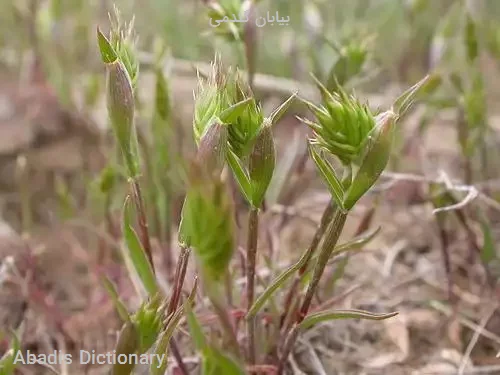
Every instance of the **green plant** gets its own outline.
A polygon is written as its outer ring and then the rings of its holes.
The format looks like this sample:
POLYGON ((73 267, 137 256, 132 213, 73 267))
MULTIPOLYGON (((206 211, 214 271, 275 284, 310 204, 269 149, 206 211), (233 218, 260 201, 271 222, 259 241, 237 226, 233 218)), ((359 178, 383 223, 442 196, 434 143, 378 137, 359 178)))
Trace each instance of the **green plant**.
MULTIPOLYGON (((175 354, 178 350, 172 337, 175 328, 185 312, 196 346, 203 358, 203 374, 218 371, 237 374, 257 370, 262 364, 256 341, 262 307, 274 300, 290 278, 297 275, 285 297, 286 306, 275 315, 284 318, 275 322, 283 335, 270 345, 282 348, 277 372, 282 374, 288 356, 299 333, 303 330, 322 321, 334 319, 357 318, 378 320, 392 317, 395 313, 377 315, 361 311, 322 311, 309 314, 313 298, 325 269, 335 257, 358 248, 370 240, 377 232, 365 234, 343 245, 337 243, 348 215, 357 202, 376 182, 388 162, 396 122, 406 111, 426 80, 421 81, 398 98, 392 109, 376 116, 353 96, 345 93, 338 82, 331 92, 316 79, 323 101, 321 106, 302 100, 316 117, 317 122, 303 120, 315 133, 308 143, 310 155, 331 193, 333 199, 326 209, 316 235, 301 259, 269 284, 261 296, 255 297, 258 260, 259 214, 274 172, 276 156, 272 127, 282 118, 296 97, 295 93, 268 116, 264 115, 261 104, 255 99, 249 84, 237 70, 225 69, 217 54, 207 77, 199 77, 193 117, 193 132, 197 149, 195 157, 185 166, 183 175, 186 192, 179 229, 180 253, 170 298, 164 297, 157 284, 145 209, 139 182, 141 168, 134 121, 134 90, 138 69, 134 56, 131 28, 121 29, 121 24, 115 24, 109 40, 98 29, 98 40, 108 77, 108 107, 111 123, 124 160, 132 192, 125 202, 123 221, 123 234, 126 242, 125 261, 139 291, 147 296, 140 308, 133 314, 128 313, 110 280, 105 283, 124 322, 116 350, 125 353, 144 353, 152 348, 165 355, 170 341, 175 354), (224 283, 234 278, 235 271, 231 269, 237 231, 233 221, 234 209, 227 186, 229 169, 249 207, 247 238, 246 267, 242 270, 246 278, 245 299, 248 346, 245 352, 238 339, 236 322, 230 313, 230 303, 223 295, 224 283), (191 306, 195 296, 193 288, 187 303, 181 306, 180 301, 191 248, 195 256, 204 291, 218 317, 223 335, 222 344, 231 348, 231 352, 223 355, 222 348, 206 339, 191 306), (339 178, 329 161, 329 157, 337 157, 343 168, 343 177, 339 178), (130 199, 134 204, 141 236, 137 235, 132 226, 130 199), (307 289, 303 297, 297 287, 309 278, 307 289)), ((165 81, 159 76, 156 96, 166 101, 165 81)), ((163 120, 156 131, 162 133, 161 126, 168 126, 167 115, 157 103, 156 110, 163 120)), ((115 369, 116 374, 130 374, 134 367, 129 364, 115 369)), ((156 162, 160 165, 169 160, 165 157, 156 162)), ((157 198, 166 191, 155 192, 157 198)), ((182 359, 177 358, 181 367, 182 359)))
MULTIPOLYGON (((0 373, 4 375, 10 375, 14 374, 17 366, 16 363, 16 357, 18 353, 21 349, 21 344, 19 338, 23 329, 22 326, 18 328, 18 332, 12 332, 12 338, 10 343, 10 347, 4 354, 0 359, 0 373)), ((0 339, 3 339, 3 335, 0 331, 0 339)))

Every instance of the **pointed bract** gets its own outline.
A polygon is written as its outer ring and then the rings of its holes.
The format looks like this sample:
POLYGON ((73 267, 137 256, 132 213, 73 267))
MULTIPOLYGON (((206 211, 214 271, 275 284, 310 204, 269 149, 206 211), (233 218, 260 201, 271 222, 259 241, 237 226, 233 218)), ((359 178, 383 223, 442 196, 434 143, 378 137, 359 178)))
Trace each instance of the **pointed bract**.
POLYGON ((395 124, 397 117, 395 113, 391 111, 387 111, 377 116, 377 123, 370 136, 365 149, 363 158, 350 186, 345 195, 344 206, 349 211, 359 199, 371 188, 387 165, 391 151, 394 135, 395 124))

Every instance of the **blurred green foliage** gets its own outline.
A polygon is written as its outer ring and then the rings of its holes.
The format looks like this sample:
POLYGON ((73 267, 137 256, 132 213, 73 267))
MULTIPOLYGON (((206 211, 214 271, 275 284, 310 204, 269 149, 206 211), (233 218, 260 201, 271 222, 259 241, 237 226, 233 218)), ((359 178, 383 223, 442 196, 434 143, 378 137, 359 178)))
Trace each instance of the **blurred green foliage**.
MULTIPOLYGON (((412 81, 421 76, 428 63, 430 47, 442 27, 441 21, 451 6, 466 0, 442 0, 438 1, 422 0, 308 0, 300 1, 278 0, 265 0, 258 3, 258 16, 266 16, 267 12, 290 18, 289 26, 267 25, 258 29, 257 58, 257 71, 282 76, 304 75, 313 70, 316 75, 327 74, 333 67, 332 62, 340 60, 339 51, 332 47, 332 43, 340 44, 344 41, 369 39, 373 61, 386 73, 384 77, 400 77, 410 74, 406 79, 412 81)), ((234 53, 230 46, 209 34, 210 28, 206 7, 201 0, 118 0, 114 2, 95 0, 86 1, 80 0, 21 0, 14 2, 7 0, 0 0, 0 45, 3 51, 2 57, 33 45, 33 29, 37 30, 38 47, 51 61, 52 76, 56 81, 60 71, 85 69, 96 65, 98 57, 92 37, 97 25, 107 25, 108 12, 113 13, 113 2, 121 11, 125 20, 135 17, 140 49, 149 51, 153 49, 154 41, 160 38, 164 40, 174 56, 185 59, 206 61, 212 57, 215 49, 221 51, 226 61, 243 65, 242 56, 234 53), (33 22, 33 4, 38 4, 37 21, 33 22)), ((496 42, 499 28, 495 20, 500 19, 500 3, 495 0, 483 0, 472 2, 486 25, 491 26, 490 43, 496 42)))

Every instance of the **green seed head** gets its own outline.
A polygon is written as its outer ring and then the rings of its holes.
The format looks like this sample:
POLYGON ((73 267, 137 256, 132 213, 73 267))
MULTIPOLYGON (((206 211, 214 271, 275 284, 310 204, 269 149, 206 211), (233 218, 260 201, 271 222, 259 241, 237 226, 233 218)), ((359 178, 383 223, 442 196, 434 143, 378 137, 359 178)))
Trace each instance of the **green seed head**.
POLYGON ((369 57, 369 53, 368 46, 371 42, 371 38, 363 39, 349 38, 349 40, 341 46, 339 46, 339 56, 332 67, 328 75, 328 80, 326 86, 330 92, 342 90, 342 85, 344 85, 351 79, 362 73, 367 61, 369 57))
POLYGON ((132 318, 132 321, 136 327, 139 340, 138 350, 142 353, 150 349, 156 340, 162 327, 163 321, 163 312, 159 307, 158 299, 156 298, 148 302, 145 302, 139 309, 132 318))
POLYGON ((235 41, 243 39, 244 24, 224 21, 224 17, 231 19, 235 16, 242 16, 244 12, 243 2, 239 0, 206 0, 205 4, 207 8, 207 16, 211 30, 216 35, 222 37, 229 41, 235 41))
POLYGON ((314 137, 311 143, 319 146, 323 149, 339 158, 342 163, 347 165, 356 161, 359 157, 371 131, 375 125, 375 120, 367 105, 362 104, 355 98, 340 90, 331 94, 318 80, 317 83, 322 95, 323 103, 320 107, 306 101, 305 103, 316 117, 316 122, 312 122, 307 120, 303 120, 314 132, 314 137))
MULTIPOLYGON (((238 157, 242 158, 247 156, 251 150, 257 136, 258 135, 264 120, 264 116, 261 106, 253 99, 246 108, 229 127, 229 144, 232 150, 238 157)), ((236 71, 229 82, 227 90, 227 96, 235 103, 249 98, 253 96, 251 89, 243 78, 240 72, 236 71)))
POLYGON ((206 79, 201 77, 198 78, 198 87, 194 96, 195 100, 193 127, 196 142, 198 145, 202 136, 207 130, 212 125, 217 121, 220 115, 230 104, 225 91, 227 79, 223 73, 220 58, 216 55, 214 62, 212 64, 212 68, 209 75, 206 79))
POLYGON ((134 18, 128 23, 123 22, 119 11, 115 5, 113 15, 110 15, 111 29, 110 38, 109 40, 113 49, 117 55, 119 60, 123 63, 130 77, 133 89, 135 88, 139 71, 139 64, 136 55, 136 50, 137 38, 134 29, 134 18))

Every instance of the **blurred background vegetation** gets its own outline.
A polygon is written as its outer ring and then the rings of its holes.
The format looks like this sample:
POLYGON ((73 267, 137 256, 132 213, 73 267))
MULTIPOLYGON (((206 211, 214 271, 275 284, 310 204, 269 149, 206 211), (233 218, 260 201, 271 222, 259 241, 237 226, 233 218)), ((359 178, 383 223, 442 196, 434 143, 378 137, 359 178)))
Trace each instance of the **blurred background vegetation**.
MULTIPOLYGON (((414 81, 429 69, 433 55, 439 54, 444 44, 460 38, 461 12, 456 10, 464 0, 352 0, 348 1, 324 0, 292 1, 284 0, 260 1, 259 10, 261 14, 278 11, 281 15, 290 17, 290 26, 266 26, 261 29, 257 46, 257 71, 269 74, 300 79, 307 78, 310 71, 326 73, 339 56, 339 51, 332 47, 333 44, 369 42, 367 48, 373 63, 372 68, 377 68, 377 80, 370 82, 377 87, 391 80, 414 81)), ((95 29, 98 24, 105 28, 107 24, 107 13, 112 10, 112 2, 104 0, 60 0, 44 1, 22 0, 14 1, 2 0, 0 4, 0 40, 4 62, 18 68, 22 67, 14 57, 36 44, 43 56, 52 81, 62 92, 77 81, 74 74, 99 67, 95 39, 95 29), (32 10, 38 8, 34 21, 32 10)), ((242 64, 241 56, 234 56, 234 52, 227 44, 207 33, 210 29, 202 0, 118 0, 114 2, 126 20, 135 16, 140 48, 145 51, 152 51, 155 40, 162 39, 176 58, 208 61, 216 50, 222 51, 225 59, 242 64)), ((500 16, 500 3, 495 0, 468 1, 481 18, 483 34, 498 54, 499 42, 498 20, 500 16)))

